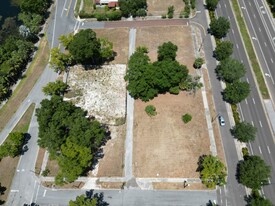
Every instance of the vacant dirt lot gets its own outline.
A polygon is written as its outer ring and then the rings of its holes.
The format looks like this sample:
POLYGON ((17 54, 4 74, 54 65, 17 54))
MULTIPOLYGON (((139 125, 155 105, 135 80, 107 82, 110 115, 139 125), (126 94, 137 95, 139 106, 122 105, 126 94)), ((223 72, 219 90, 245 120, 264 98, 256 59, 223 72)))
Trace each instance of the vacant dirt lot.
POLYGON ((135 103, 134 126, 134 156, 133 161, 134 173, 136 177, 187 177, 185 178, 199 177, 199 175, 196 171, 197 167, 197 161, 200 155, 209 154, 209 149, 210 145, 202 99, 201 92, 198 92, 196 96, 190 95, 185 92, 183 92, 178 95, 165 94, 158 97, 147 103, 137 100, 135 103), (154 117, 151 118, 145 113, 144 108, 150 104, 155 106, 158 114, 154 117), (191 122, 184 124, 181 119, 182 115, 189 112, 193 117, 191 122))
POLYGON ((146 15, 160 16, 164 14, 167 14, 168 7, 173 5, 175 9, 174 15, 179 15, 180 13, 184 8, 184 4, 183 0, 147 0, 148 10, 148 14, 146 15))
POLYGON ((190 73, 192 73, 192 67, 194 60, 194 49, 193 42, 191 34, 191 29, 187 26, 169 26, 165 27, 153 27, 137 28, 137 35, 136 46, 146 46, 149 50, 149 55, 152 61, 157 61, 157 51, 159 46, 165 42, 171 41, 174 44, 178 46, 177 56, 177 60, 181 63, 187 65, 190 70, 190 73))
POLYGON ((114 51, 116 55, 114 60, 109 63, 114 64, 127 64, 129 45, 128 41, 129 37, 129 32, 127 28, 109 28, 107 29, 94 29, 94 30, 99 38, 105 38, 112 42, 113 44, 113 51, 114 51))
MULTIPOLYGON (((199 90, 195 96, 182 91, 179 95, 169 95, 171 94, 160 95, 152 101, 145 103, 139 100, 135 101, 134 128, 134 151, 133 164, 135 176, 140 177, 200 177, 196 171, 197 167, 197 161, 200 155, 210 153, 209 149, 210 145, 201 92, 199 90), (148 117, 143 108, 150 104, 156 106, 158 114, 152 118, 148 117), (187 124, 182 123, 181 117, 186 113, 190 113, 193 117, 192 121, 187 124)), ((158 46, 165 42, 170 41, 178 46, 177 59, 179 62, 188 66, 190 75, 194 73, 194 69, 192 67, 194 60, 193 40, 191 36, 191 32, 190 27, 182 26, 171 26, 169 27, 139 28, 137 31, 137 46, 145 45, 149 50, 149 55, 152 61, 157 61, 157 50, 158 46)))

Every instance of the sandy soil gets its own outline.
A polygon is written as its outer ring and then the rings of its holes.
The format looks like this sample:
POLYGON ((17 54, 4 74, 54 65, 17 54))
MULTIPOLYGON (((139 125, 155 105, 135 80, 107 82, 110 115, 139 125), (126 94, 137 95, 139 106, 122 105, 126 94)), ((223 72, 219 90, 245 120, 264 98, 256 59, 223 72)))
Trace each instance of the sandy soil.
POLYGON ((184 8, 184 4, 183 0, 147 0, 148 10, 148 11, 147 15, 160 16, 164 14, 167 14, 168 8, 168 7, 173 5, 175 9, 174 14, 174 16, 179 15, 180 13, 184 8))
POLYGON ((185 187, 184 188, 183 183, 153 183, 153 185, 154 189, 165 190, 165 189, 174 190, 210 190, 207 188, 201 183, 192 183, 188 185, 190 186, 185 187))

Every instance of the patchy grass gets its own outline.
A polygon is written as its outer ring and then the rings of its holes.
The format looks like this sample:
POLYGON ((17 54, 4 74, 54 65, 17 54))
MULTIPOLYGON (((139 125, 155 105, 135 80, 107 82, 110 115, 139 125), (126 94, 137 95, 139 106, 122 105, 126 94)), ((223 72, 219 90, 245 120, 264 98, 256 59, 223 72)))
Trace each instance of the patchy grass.
MULTIPOLYGON (((0 181, 2 186, 7 188, 3 196, 1 196, 1 200, 7 201, 6 200, 8 196, 8 193, 10 190, 11 185, 19 159, 19 156, 14 158, 8 157, 3 158, 0 162, 0 181)), ((35 104, 31 104, 30 106, 22 117, 19 121, 17 125, 15 127, 12 132, 27 132, 28 130, 31 119, 32 116, 35 108, 35 104)))
POLYGON ((42 148, 39 148, 38 156, 37 157, 35 167, 35 174, 39 175, 40 174, 43 161, 43 160, 45 153, 46 150, 42 148))
POLYGON ((77 1, 74 13, 75 13, 75 16, 78 16, 81 2, 81 0, 77 0, 77 1))
POLYGON ((240 29, 241 33, 250 61, 259 86, 260 91, 263 98, 266 99, 270 98, 269 95, 260 66, 257 59, 248 31, 240 10, 239 5, 237 0, 232 0, 233 9, 240 29))
POLYGON ((178 16, 184 8, 185 4, 184 4, 183 0, 147 0, 148 10, 147 15, 150 16, 160 16, 164 14, 167 14, 168 8, 170 6, 174 6, 175 10, 174 12, 174 16, 178 16))
POLYGON ((93 7, 94 1, 92 0, 83 0, 84 4, 83 7, 83 11, 86 13, 92 13, 94 11, 93 7))
POLYGON ((0 113, 0 133, 6 125, 7 123, 20 105, 27 96, 42 73, 48 62, 50 51, 46 38, 45 36, 41 41, 40 45, 36 54, 30 66, 25 75, 26 77, 22 79, 10 98, 6 104, 1 108, 0 113))

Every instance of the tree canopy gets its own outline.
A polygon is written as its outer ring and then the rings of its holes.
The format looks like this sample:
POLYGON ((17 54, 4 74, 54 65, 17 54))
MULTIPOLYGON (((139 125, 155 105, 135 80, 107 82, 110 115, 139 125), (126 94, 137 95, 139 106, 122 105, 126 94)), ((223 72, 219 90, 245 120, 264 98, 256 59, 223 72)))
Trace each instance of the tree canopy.
POLYGON ((42 89, 45 94, 48 95, 60 95, 64 94, 64 93, 68 88, 69 86, 65 83, 62 81, 58 80, 55 82, 50 82, 42 89))
POLYGON ((225 37, 228 32, 230 28, 230 24, 229 20, 224 17, 218 17, 218 18, 212 21, 211 20, 210 26, 210 30, 211 34, 215 36, 216 38, 220 39, 224 37, 225 37))
POLYGON ((232 104, 236 104, 240 102, 246 98, 249 95, 250 91, 250 87, 248 83, 246 82, 236 81, 232 83, 227 85, 227 86, 223 93, 223 97, 225 101, 232 104))
POLYGON ((247 204, 248 202, 247 206, 272 206, 272 202, 268 199, 265 198, 260 195, 258 191, 254 190, 253 190, 251 194, 246 198, 247 204))
POLYGON ((14 157, 20 155, 22 150, 23 143, 25 139, 24 136, 24 134, 20 132, 13 132, 11 133, 10 133, 6 140, 0 147, 0 160, 5 157, 9 156, 14 157))
POLYGON ((72 200, 69 202, 69 206, 107 206, 110 204, 104 201, 104 197, 103 193, 93 193, 93 190, 91 190, 86 192, 86 196, 84 195, 77 196, 75 201, 72 200))
POLYGON ((240 122, 235 125, 232 130, 232 135, 233 133, 234 137, 238 139, 239 141, 244 142, 254 141, 256 136, 257 128, 255 127, 251 124, 247 122, 240 122))
POLYGON ((225 179, 227 175, 226 171, 226 167, 224 165, 218 158, 211 155, 203 155, 205 156, 201 156, 198 163, 199 165, 198 169, 200 173, 200 177, 202 181, 203 184, 207 186, 206 187, 213 189, 217 185, 221 186, 225 184, 227 184, 226 183, 225 179))
POLYGON ((51 2, 51 0, 21 0, 21 4, 20 6, 22 11, 25 12, 33 13, 42 15, 46 15, 45 14, 51 2))
POLYGON ((268 179, 270 176, 271 170, 270 166, 266 165, 266 163, 258 156, 245 156, 244 160, 239 162, 237 175, 239 182, 249 188, 253 189, 258 190, 263 186, 268 184, 268 179))
POLYGON ((227 59, 221 61, 217 67, 216 66, 216 71, 218 78, 225 81, 229 83, 233 83, 234 81, 238 80, 244 76, 246 71, 244 64, 243 64, 236 60, 231 58, 227 58, 227 59))
POLYGON ((214 51, 214 54, 215 58, 219 61, 223 60, 229 57, 230 57, 233 52, 233 43, 229 41, 223 41, 221 42, 217 45, 217 46, 214 51))
POLYGON ((56 48, 52 48, 51 53, 51 58, 49 63, 51 68, 54 69, 55 72, 62 71, 67 71, 67 67, 70 66, 73 62, 73 57, 69 54, 65 54, 61 52, 59 48, 55 47, 56 48))
POLYGON ((215 10, 219 1, 220 0, 206 0, 206 6, 208 10, 213 11, 215 10))
POLYGON ((86 64, 93 63, 91 64, 96 64, 99 62, 100 58, 100 43, 96 37, 96 33, 92 30, 91 29, 87 29, 85 30, 81 30, 74 36, 73 40, 69 43, 68 48, 69 51, 72 55, 74 59, 77 63, 86 64))
POLYGON ((37 120, 39 124, 39 134, 38 143, 40 147, 45 148, 49 151, 50 155, 53 159, 57 159, 61 170, 57 177, 57 178, 71 182, 76 179, 78 175, 82 174, 89 166, 94 153, 97 152, 98 148, 107 140, 106 131, 105 129, 98 121, 85 118, 86 112, 80 108, 73 105, 72 103, 63 101, 60 96, 53 95, 50 99, 44 99, 41 103, 41 108, 36 109, 37 120), (72 164, 75 167, 71 168, 72 164))
POLYGON ((179 83, 183 81, 187 78, 188 74, 188 70, 185 65, 181 65, 175 60, 175 56, 177 47, 170 42, 165 43, 159 47, 158 58, 159 60, 153 63, 151 63, 149 58, 147 54, 147 48, 137 48, 136 52, 130 57, 129 64, 129 68, 124 79, 129 82, 127 88, 131 96, 135 98, 135 99, 139 98, 145 101, 152 99, 160 93, 164 93, 168 91, 172 88, 179 87, 179 83), (168 48, 172 49, 170 52, 168 48))
POLYGON ((122 13, 122 16, 127 17, 131 16, 131 15, 135 17, 136 16, 145 16, 146 14, 147 5, 146 0, 119 0, 119 6, 122 13))

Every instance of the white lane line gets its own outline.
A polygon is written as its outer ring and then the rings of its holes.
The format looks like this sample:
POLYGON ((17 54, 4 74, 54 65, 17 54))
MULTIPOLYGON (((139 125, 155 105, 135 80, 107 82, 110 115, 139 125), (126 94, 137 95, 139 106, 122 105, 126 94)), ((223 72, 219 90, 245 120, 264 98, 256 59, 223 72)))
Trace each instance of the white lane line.
POLYGON ((262 124, 260 120, 259 123, 262 128, 262 124))
POLYGON ((255 102, 254 98, 252 98, 253 104, 255 104, 255 102))
POLYGON ((259 28, 260 33, 261 31, 261 29, 259 28))
POLYGON ((238 50, 239 48, 238 44, 237 43, 236 46, 238 50))
POLYGON ((53 28, 53 32, 52 39, 51 48, 53 48, 54 41, 55 37, 55 32, 56 26, 57 14, 58 0, 56 1, 55 16, 53 28))
POLYGON ((241 63, 243 63, 243 60, 241 60, 241 63))
POLYGON ((256 18, 255 14, 253 14, 254 18, 256 18))
POLYGON ((10 192, 19 192, 19 190, 10 190, 10 192))
POLYGON ((269 147, 268 145, 267 147, 268 153, 271 154, 269 147))
POLYGON ((65 9, 67 12, 67 8, 66 10, 65 6, 67 2, 67 0, 65 0, 65 1, 61 14, 61 18, 65 9))
POLYGON ((259 151, 261 155, 262 153, 262 151, 259 145, 259 151))
POLYGON ((261 191, 264 196, 264 194, 263 187, 262 189, 261 187, 261 191))
POLYGON ((273 59, 271 57, 271 61, 273 64, 273 59))
POLYGON ((38 193, 40 188, 40 184, 38 184, 37 192, 35 198, 35 202, 37 202, 38 193))
POLYGON ((45 197, 47 190, 44 190, 43 197, 45 197))
POLYGON ((249 84, 249 79, 247 77, 247 81, 249 84))
POLYGON ((271 184, 270 178, 268 178, 268 183, 271 184))
POLYGON ((265 41, 264 43, 267 48, 267 45, 265 41))
POLYGON ((249 145, 252 156, 253 154, 253 150, 250 142, 249 141, 249 145))
POLYGON ((249 2, 250 7, 251 5, 250 0, 249 2))
POLYGON ((251 123, 254 127, 254 122, 252 121, 251 122, 251 123))
POLYGON ((241 106, 239 103, 239 107, 241 115, 242 120, 244 120, 244 118, 241 106))
POLYGON ((234 35, 234 30, 232 28, 232 32, 234 35))
POLYGON ((248 104, 247 99, 245 99, 245 103, 248 104))
POLYGON ((225 8, 227 7, 226 4, 224 4, 225 8))
POLYGON ((219 8, 221 9, 221 4, 219 4, 219 8))

